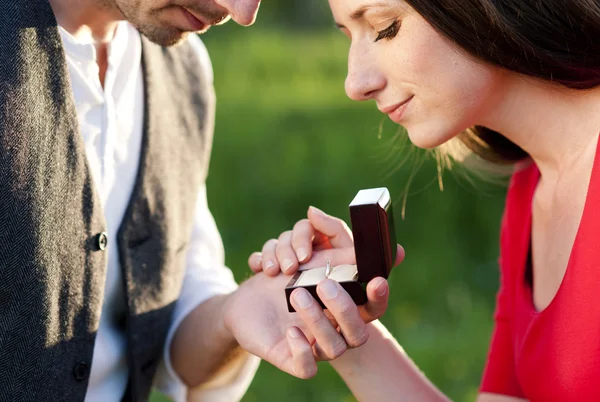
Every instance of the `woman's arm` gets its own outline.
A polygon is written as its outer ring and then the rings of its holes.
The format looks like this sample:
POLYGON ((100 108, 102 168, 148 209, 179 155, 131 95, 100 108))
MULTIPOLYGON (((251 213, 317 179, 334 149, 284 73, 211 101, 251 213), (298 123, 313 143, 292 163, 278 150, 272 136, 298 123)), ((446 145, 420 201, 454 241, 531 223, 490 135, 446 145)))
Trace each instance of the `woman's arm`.
MULTIPOLYGON (((424 375, 387 330, 378 320, 369 324, 369 340, 361 347, 349 350, 336 360, 331 361, 331 364, 346 383, 358 401, 365 402, 376 401, 380 402, 405 401, 417 402, 450 401, 424 375)), ((527 400, 494 394, 483 393, 477 398, 477 402, 525 402, 527 400)))
POLYGON ((374 321, 368 325, 369 339, 363 346, 349 350, 343 355, 331 363, 359 401, 395 401, 404 400, 414 402, 450 401, 425 376, 407 355, 394 338, 379 321, 374 321))
MULTIPOLYGON (((376 320, 364 326, 363 321, 368 322, 380 316, 388 303, 377 304, 382 310, 365 318, 364 311, 360 311, 345 291, 337 282, 326 279, 318 285, 317 292, 328 310, 327 315, 308 293, 301 289, 296 289, 290 300, 298 315, 316 338, 311 343, 299 328, 288 328, 287 339, 294 363, 294 370, 298 373, 316 373, 316 360, 322 345, 335 345, 341 343, 345 353, 330 362, 360 402, 383 401, 445 401, 449 400, 427 379, 383 325, 376 320), (309 297, 305 303, 298 304, 299 291, 309 297), (329 295, 324 292, 325 286, 330 290, 329 295)), ((278 275, 280 268, 291 274, 304 262, 304 266, 322 266, 326 259, 338 264, 353 263, 353 242, 346 225, 340 220, 311 207, 308 213, 308 219, 298 222, 292 231, 284 232, 279 239, 267 242, 261 253, 253 253, 248 262, 255 273, 264 270, 270 275, 278 275), (285 260, 291 260, 293 265, 285 264, 285 260)), ((379 278, 373 280, 367 287, 367 293, 372 295, 369 300, 378 298, 387 302, 388 289, 386 280, 379 278), (378 279, 384 286, 375 286, 378 279)), ((497 394, 481 393, 476 402, 521 402, 526 400, 497 394)), ((404 251, 399 247, 397 264, 403 259, 404 251)))
POLYGON ((529 402, 525 399, 524 399, 502 395, 486 393, 482 393, 477 397, 477 402, 529 402))
MULTIPOLYGON (((364 327, 368 340, 357 348, 348 348, 344 354, 330 362, 348 386, 359 402, 394 402, 399 401, 422 402, 444 402, 449 401, 425 376, 412 361, 393 337, 379 321, 373 321, 364 327)), ((326 300, 320 295, 330 313, 329 320, 318 307, 317 303, 313 301, 310 306, 302 307, 292 298, 292 303, 298 314, 316 336, 316 343, 312 345, 298 328, 289 328, 287 335, 287 341, 291 351, 295 371, 299 373, 316 371, 315 349, 319 350, 319 344, 323 345, 334 344, 334 339, 340 336, 333 326, 332 321, 340 326, 342 335, 357 335, 350 328, 359 326, 348 324, 357 319, 358 313, 347 307, 352 303, 350 296, 339 286, 338 293, 334 298, 326 300), (318 327, 331 327, 326 331, 318 327)), ((483 393, 477 398, 477 402, 524 402, 524 399, 489 393, 483 393)))

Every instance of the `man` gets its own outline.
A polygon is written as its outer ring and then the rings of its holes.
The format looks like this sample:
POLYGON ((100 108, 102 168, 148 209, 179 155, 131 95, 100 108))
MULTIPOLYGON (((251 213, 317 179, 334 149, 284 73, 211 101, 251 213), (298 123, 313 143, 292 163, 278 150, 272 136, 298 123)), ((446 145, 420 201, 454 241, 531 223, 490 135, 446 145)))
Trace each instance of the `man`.
MULTIPOLYGON (((145 401, 154 384, 177 400, 185 400, 188 389, 195 388, 193 398, 218 401, 238 400, 246 390, 259 361, 241 347, 295 376, 292 356, 285 340, 285 331, 291 324, 306 328, 300 320, 286 311, 283 289, 289 277, 268 278, 260 273, 237 289, 230 271, 224 267, 221 241, 206 203, 205 186, 214 120, 212 73, 206 50, 194 32, 202 32, 231 18, 243 26, 253 24, 261 0, 2 0, 0 8, 0 401, 93 401, 145 401)), ((346 349, 320 344, 320 357, 333 358, 346 349)))
POLYGON ((0 241, 2 289, 0 293, 0 400, 93 400, 146 399, 155 373, 164 355, 167 359, 156 380, 176 399, 184 398, 183 380, 192 386, 207 382, 203 398, 216 394, 223 400, 234 400, 244 392, 257 366, 257 359, 239 351, 231 336, 223 336, 220 326, 198 325, 194 345, 201 351, 203 364, 192 363, 193 376, 180 369, 178 376, 170 364, 169 347, 184 318, 205 323, 219 313, 225 295, 236 288, 231 273, 224 267, 220 240, 206 203, 204 184, 211 142, 214 107, 210 62, 201 41, 190 31, 206 31, 210 26, 232 18, 245 26, 254 22, 259 0, 191 1, 187 5, 149 0, 13 0, 0 2, 2 62, 0 139, 2 144, 0 214, 4 235, 0 241), (183 45, 170 51, 157 46, 183 45), (137 30, 151 40, 142 39, 137 30))

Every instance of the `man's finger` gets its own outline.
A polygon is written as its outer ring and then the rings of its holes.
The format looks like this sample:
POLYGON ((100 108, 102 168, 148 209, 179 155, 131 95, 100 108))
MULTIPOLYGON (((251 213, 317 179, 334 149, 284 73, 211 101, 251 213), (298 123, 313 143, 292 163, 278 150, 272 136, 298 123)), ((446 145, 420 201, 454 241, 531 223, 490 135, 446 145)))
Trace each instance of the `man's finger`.
POLYGON ((353 241, 352 232, 344 221, 340 219, 327 214, 315 207, 310 206, 307 215, 310 222, 316 231, 320 232, 329 237, 330 242, 333 247, 338 248, 350 247, 353 246, 353 241))
POLYGON ((280 269, 275 253, 277 247, 278 241, 277 239, 271 239, 264 244, 262 251, 262 269, 267 275, 271 276, 275 276, 279 274, 280 269))
POLYGON ((249 258, 248 263, 251 270, 255 273, 262 271, 262 253, 258 252, 253 252, 249 258))
POLYGON ((315 231, 312 225, 308 219, 302 219, 294 225, 292 239, 292 246, 299 262, 302 263, 307 261, 311 258, 313 249, 313 241, 315 237, 315 231))
POLYGON ((332 248, 329 237, 322 233, 317 231, 313 239, 313 251, 318 251, 332 248))
POLYGON ((294 273, 297 269, 299 265, 297 260, 296 255, 292 247, 292 243, 293 231, 286 231, 281 234, 278 240, 278 243, 275 254, 282 272, 286 274, 290 274, 294 273))

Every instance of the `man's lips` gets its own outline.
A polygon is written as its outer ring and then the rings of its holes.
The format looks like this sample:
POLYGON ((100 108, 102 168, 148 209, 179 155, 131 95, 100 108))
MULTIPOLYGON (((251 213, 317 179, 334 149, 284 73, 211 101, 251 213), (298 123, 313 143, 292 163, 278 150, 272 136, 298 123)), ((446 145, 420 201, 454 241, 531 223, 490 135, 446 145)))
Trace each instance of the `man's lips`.
POLYGON ((209 24, 204 21, 200 18, 193 14, 187 9, 182 7, 183 14, 184 14, 187 20, 196 31, 200 31, 208 28, 209 24))
POLYGON ((188 19, 193 18, 191 22, 195 22, 195 25, 199 27, 206 28, 206 27, 218 25, 225 22, 230 17, 229 14, 225 13, 215 19, 210 19, 185 7, 182 7, 185 12, 188 19))

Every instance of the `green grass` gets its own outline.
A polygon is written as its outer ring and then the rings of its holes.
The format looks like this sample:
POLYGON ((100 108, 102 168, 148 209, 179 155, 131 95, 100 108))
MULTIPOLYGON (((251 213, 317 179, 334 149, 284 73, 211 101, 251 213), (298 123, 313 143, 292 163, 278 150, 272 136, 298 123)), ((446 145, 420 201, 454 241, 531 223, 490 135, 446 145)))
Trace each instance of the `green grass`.
MULTIPOLYGON (((258 26, 248 31, 230 27, 215 30, 204 37, 213 61, 218 99, 216 134, 208 184, 209 202, 225 243, 227 264, 240 282, 249 275, 246 261, 250 253, 261 248, 263 243, 303 218, 309 204, 348 220, 348 204, 359 189, 382 186, 389 188, 395 200, 397 237, 408 253, 405 262, 393 271, 390 279, 392 294, 390 308, 382 320, 429 378, 455 401, 471 401, 476 394, 486 354, 498 277, 496 262, 499 224, 503 202, 503 187, 473 185, 459 173, 444 172, 444 192, 438 190, 436 164, 428 158, 417 172, 406 193, 407 183, 423 154, 399 145, 398 128, 378 114, 373 103, 357 104, 346 99, 343 87, 346 69, 347 40, 336 32, 297 33, 262 29, 258 26), (405 219, 399 219, 405 193, 407 198, 405 219)), ((321 363, 317 377, 306 381, 295 379, 263 362, 243 401, 354 401, 345 385, 327 363, 321 363)), ((163 400, 156 394, 154 402, 163 400)))

